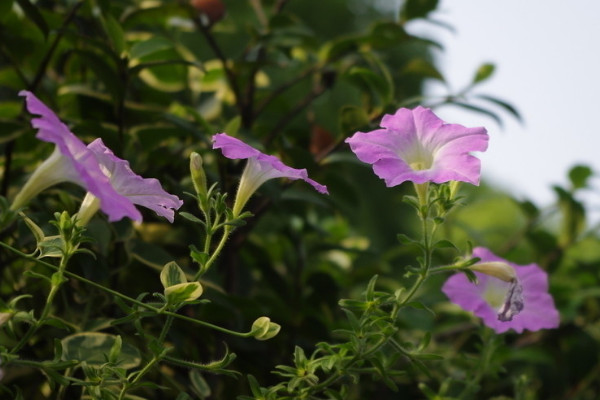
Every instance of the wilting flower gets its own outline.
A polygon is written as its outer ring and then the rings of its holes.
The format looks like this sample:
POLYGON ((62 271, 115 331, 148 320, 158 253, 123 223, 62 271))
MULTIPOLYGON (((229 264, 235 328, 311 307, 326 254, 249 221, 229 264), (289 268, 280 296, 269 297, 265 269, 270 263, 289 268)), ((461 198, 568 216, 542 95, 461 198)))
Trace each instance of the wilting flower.
POLYGON ((488 143, 488 136, 484 127, 469 128, 456 124, 446 124, 429 109, 418 106, 413 110, 402 108, 394 114, 385 115, 380 124, 382 128, 369 132, 357 132, 346 140, 352 150, 361 161, 372 164, 375 174, 385 180, 386 186, 390 187, 398 185, 405 181, 411 181, 418 185, 427 182, 441 183, 451 181, 461 181, 478 185, 480 178, 480 160, 468 153, 475 151, 486 151, 488 143))
POLYGON ((470 282, 464 274, 456 274, 448 278, 443 286, 442 290, 452 302, 482 318, 485 324, 499 333, 512 329, 521 334, 525 329, 532 331, 559 327, 559 315, 552 298, 548 291, 548 276, 537 264, 519 265, 507 261, 495 255, 485 248, 474 248, 473 257, 477 257, 482 260, 472 268, 477 278, 477 283, 470 282), (514 273, 506 272, 512 267, 514 273), (480 272, 489 269, 489 274, 480 272))
POLYGON ((274 156, 267 155, 239 140, 224 133, 213 135, 213 149, 220 149, 225 157, 232 159, 247 159, 248 161, 241 178, 233 210, 234 215, 239 215, 244 206, 253 193, 266 181, 270 179, 282 177, 288 178, 294 180, 301 179, 312 185, 318 192, 325 194, 329 194, 326 187, 309 178, 306 169, 295 169, 287 166, 274 156))
POLYGON ((14 210, 24 206, 32 198, 43 190, 58 183, 68 181, 78 184, 88 191, 82 212, 82 220, 87 221, 99 207, 108 215, 110 221, 115 221, 127 217, 140 222, 143 218, 133 203, 150 208, 173 222, 173 210, 182 206, 182 201, 164 191, 156 179, 145 179, 134 174, 129 167, 129 163, 116 157, 99 139, 87 146, 70 131, 49 108, 30 92, 22 90, 19 95, 24 96, 29 112, 41 117, 32 119, 32 127, 39 129, 36 138, 56 144, 53 154, 37 168, 14 200, 10 208, 14 210))

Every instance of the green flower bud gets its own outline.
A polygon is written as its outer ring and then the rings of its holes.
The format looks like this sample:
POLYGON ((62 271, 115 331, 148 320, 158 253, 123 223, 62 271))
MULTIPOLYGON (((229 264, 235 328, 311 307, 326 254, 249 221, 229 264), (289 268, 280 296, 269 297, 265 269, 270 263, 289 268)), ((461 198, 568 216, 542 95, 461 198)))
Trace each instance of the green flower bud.
POLYGON ((269 317, 264 316, 260 317, 254 321, 251 331, 254 338, 261 341, 267 340, 272 338, 276 336, 279 332, 281 328, 279 324, 271 322, 269 317))
POLYGON ((203 167, 203 161, 201 155, 193 151, 190 156, 190 171, 193 184, 196 191, 200 199, 206 199, 207 195, 207 182, 205 173, 203 167))
POLYGON ((516 273, 513 267, 508 264, 504 262, 494 261, 484 262, 475 264, 469 267, 472 270, 480 272, 497 278, 507 282, 514 282, 517 278, 516 273))

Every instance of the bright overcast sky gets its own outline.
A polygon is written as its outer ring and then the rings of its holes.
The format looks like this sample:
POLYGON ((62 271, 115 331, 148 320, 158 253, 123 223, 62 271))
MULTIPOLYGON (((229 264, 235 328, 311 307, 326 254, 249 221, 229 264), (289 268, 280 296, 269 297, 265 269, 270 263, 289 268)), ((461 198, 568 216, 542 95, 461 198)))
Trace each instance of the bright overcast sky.
MULTIPOLYGON (((567 170, 575 164, 586 164, 600 172, 600 133, 596 122, 600 117, 599 93, 600 87, 600 1, 595 0, 461 0, 442 0, 439 9, 432 17, 454 26, 455 33, 430 24, 414 26, 419 33, 437 39, 446 49, 438 55, 442 71, 453 89, 459 89, 470 81, 477 67, 486 61, 496 64, 496 71, 491 80, 480 88, 478 92, 498 96, 514 104, 526 120, 523 127, 504 112, 505 128, 501 129, 491 119, 460 111, 453 107, 441 107, 437 112, 443 120, 468 126, 486 126, 491 136, 489 150, 481 155, 483 176, 488 182, 509 190, 518 197, 531 199, 540 205, 548 205, 555 199, 550 185, 567 183, 567 170)), ((593 207, 600 207, 600 190, 586 194, 586 202, 593 207)), ((598 188, 598 178, 592 182, 598 188)))

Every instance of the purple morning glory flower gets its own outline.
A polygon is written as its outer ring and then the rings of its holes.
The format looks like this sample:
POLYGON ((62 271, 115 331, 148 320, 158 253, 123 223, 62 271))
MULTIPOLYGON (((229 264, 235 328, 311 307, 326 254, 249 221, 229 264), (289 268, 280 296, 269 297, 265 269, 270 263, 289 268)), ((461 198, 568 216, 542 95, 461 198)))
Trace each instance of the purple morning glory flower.
MULTIPOLYGON (((25 97, 27 108, 30 113, 41 116, 31 121, 33 127, 38 129, 36 137, 41 140, 55 144, 56 148, 52 155, 39 166, 21 190, 11 205, 11 209, 17 209, 23 206, 39 192, 57 183, 67 181, 75 183, 86 189, 93 198, 86 196, 85 204, 100 203, 88 209, 95 212, 99 206, 107 215, 111 222, 127 217, 140 222, 143 218, 133 203, 148 207, 172 221, 174 212, 165 208, 179 208, 183 202, 163 191, 158 182, 152 179, 146 180, 136 175, 130 170, 127 162, 119 159, 99 141, 87 146, 71 132, 55 113, 30 92, 22 91, 18 94, 25 97)), ((91 216, 89 211, 84 218, 86 222, 91 216)))
POLYGON ((132 171, 128 161, 117 158, 109 148, 105 146, 102 140, 99 137, 86 147, 94 153, 104 173, 109 177, 112 187, 121 195, 125 197, 135 204, 140 205, 152 210, 172 223, 174 220, 174 210, 179 209, 183 203, 177 196, 167 193, 162 187, 159 181, 154 178, 143 178, 132 171))
POLYGON ((388 114, 383 117, 380 125, 384 129, 379 129, 369 132, 357 132, 346 140, 352 150, 361 161, 372 164, 375 174, 385 180, 386 186, 390 187, 398 185, 405 181, 411 181, 418 185, 427 182, 441 183, 451 181, 461 181, 478 185, 480 178, 480 160, 468 153, 475 151, 486 151, 488 143, 488 136, 484 127, 469 128, 456 124, 446 124, 429 109, 418 106, 413 110, 402 108, 392 115, 388 114))
POLYGON ((487 249, 479 247, 474 249, 473 256, 481 259, 482 271, 485 263, 494 263, 498 262, 506 264, 514 269, 516 279, 510 282, 476 271, 477 283, 471 283, 464 274, 457 274, 450 276, 441 289, 452 302, 482 318, 484 323, 498 333, 502 333, 512 329, 518 333, 522 333, 526 329, 532 331, 555 328, 559 326, 559 315, 552 298, 548 291, 548 280, 547 273, 536 264, 522 265, 511 263, 495 255, 487 249))
POLYGON ((328 194, 326 186, 320 184, 309 178, 306 169, 295 169, 287 166, 274 156, 267 155, 239 140, 224 133, 213 135, 213 149, 220 149, 225 157, 232 159, 247 159, 248 161, 241 178, 233 210, 234 215, 239 215, 245 204, 252 194, 266 181, 270 179, 282 177, 288 178, 294 180, 301 179, 312 185, 319 193, 328 194))

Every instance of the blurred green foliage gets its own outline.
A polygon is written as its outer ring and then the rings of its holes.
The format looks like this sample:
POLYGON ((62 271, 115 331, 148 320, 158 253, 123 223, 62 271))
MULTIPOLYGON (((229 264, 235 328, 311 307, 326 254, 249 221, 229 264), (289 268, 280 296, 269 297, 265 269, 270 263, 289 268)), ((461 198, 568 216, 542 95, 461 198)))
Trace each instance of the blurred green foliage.
MULTIPOLYGON (((494 73, 493 65, 485 64, 475 72, 472 85, 443 99, 427 99, 422 92, 425 79, 445 80, 431 53, 442 44, 410 34, 410 21, 429 18, 438 1, 405 0, 396 11, 381 2, 354 0, 303 1, 295 0, 112 0, 3 0, 0 4, 0 152, 1 194, 11 199, 32 170, 52 149, 35 138, 17 92, 27 88, 53 108, 86 143, 99 136, 140 175, 159 178, 166 190, 185 199, 185 192, 193 191, 188 168, 191 151, 202 154, 209 182, 220 181, 222 190, 233 194, 243 164, 227 160, 210 150, 211 135, 225 131, 282 158, 288 165, 308 169, 312 178, 329 186, 330 197, 322 197, 303 185, 270 181, 249 204, 255 216, 233 234, 216 267, 203 277, 204 297, 211 302, 182 312, 231 329, 245 331, 257 317, 267 315, 282 326, 279 336, 266 342, 241 340, 175 320, 168 339, 181 352, 180 357, 206 362, 224 357, 224 342, 237 357, 232 366, 265 386, 276 383, 275 365, 291 363, 297 345, 309 354, 318 341, 336 341, 331 332, 347 325, 337 300, 359 297, 372 275, 379 274, 379 285, 390 292, 403 287, 404 266, 414 263, 415 250, 396 242, 397 233, 414 234, 418 231, 409 208, 400 201, 406 187, 389 189, 347 150, 342 141, 357 130, 375 128, 381 116, 402 106, 454 104, 502 120, 497 111, 520 118, 515 108, 502 100, 472 91, 494 73)), ((419 301, 435 310, 435 316, 420 308, 399 317, 408 340, 417 340, 425 331, 431 334, 430 350, 446 357, 445 361, 424 360, 425 370, 409 367, 407 374, 393 378, 399 394, 377 381, 364 381, 352 386, 346 398, 449 398, 457 396, 459 383, 471 381, 481 391, 474 398, 559 399, 597 399, 600 394, 600 242, 597 229, 586 228, 586 212, 577 195, 589 187, 590 168, 581 166, 570 171, 571 187, 556 187, 557 207, 547 210, 487 187, 465 189, 466 205, 449 216, 445 236, 465 250, 469 240, 519 264, 536 262, 550 273, 551 290, 563 319, 560 329, 490 338, 485 344, 497 350, 486 359, 477 320, 447 303, 439 290, 443 277, 430 280, 419 301)), ((87 227, 96 261, 84 254, 73 257, 70 270, 135 298, 141 293, 163 291, 159 275, 163 264, 175 260, 187 274, 193 270, 188 245, 201 243, 202 230, 179 216, 173 226, 143 210, 145 223, 135 226, 125 220, 112 225, 99 215, 87 227)), ((84 351, 74 338, 99 340, 109 350, 124 337, 123 350, 141 340, 125 325, 108 326, 107 320, 125 317, 110 295, 71 279, 65 286, 53 314, 68 312, 69 326, 48 326, 30 358, 52 358, 53 340, 77 332, 63 343, 64 351, 84 351)), ((247 379, 189 371, 185 366, 164 364, 154 372, 153 382, 170 390, 140 389, 140 397, 151 399, 175 398, 177 390, 193 393, 199 398, 230 399, 251 392, 247 379)), ((44 307, 44 283, 23 274, 33 266, 4 250, 0 250, 0 297, 6 301, 26 292, 35 296, 19 300, 35 310, 44 307)), ((35 199, 26 214, 44 228, 55 209, 75 212, 84 193, 70 185, 62 185, 35 199)), ((1 384, 20 389, 26 399, 51 398, 45 376, 31 368, 8 370, 1 384)), ((2 232, 2 240, 31 251, 36 241, 23 222, 2 232)), ((458 254, 448 249, 437 253, 439 263, 449 262, 458 254)), ((148 331, 160 331, 161 321, 143 320, 148 331)), ((62 396, 75 399, 81 388, 70 386, 62 396)), ((194 213, 193 200, 179 210, 194 213)), ((13 340, 0 334, 0 344, 13 340)))

